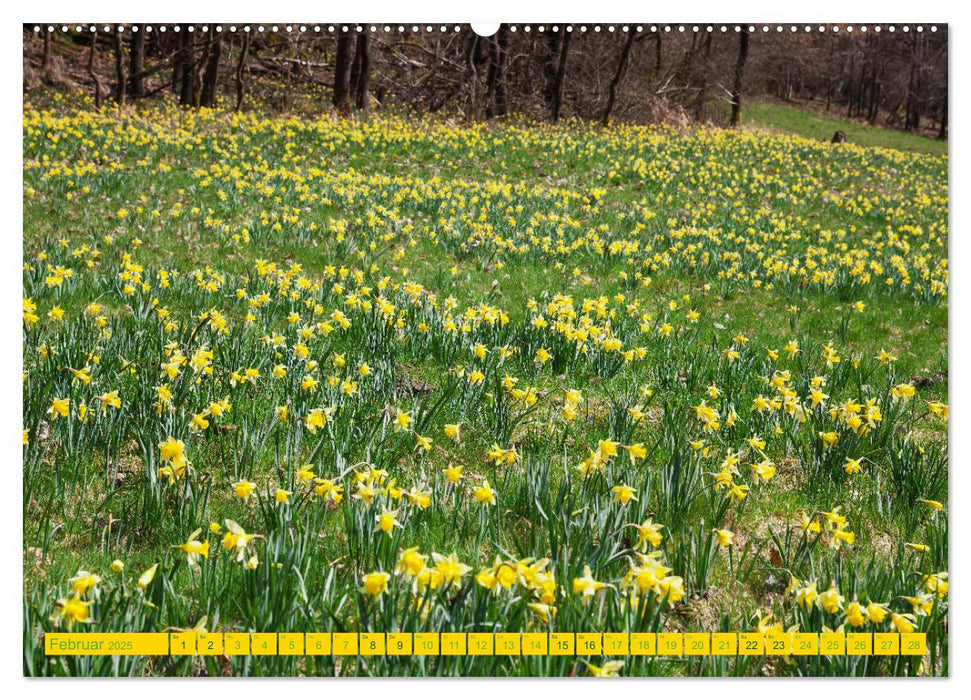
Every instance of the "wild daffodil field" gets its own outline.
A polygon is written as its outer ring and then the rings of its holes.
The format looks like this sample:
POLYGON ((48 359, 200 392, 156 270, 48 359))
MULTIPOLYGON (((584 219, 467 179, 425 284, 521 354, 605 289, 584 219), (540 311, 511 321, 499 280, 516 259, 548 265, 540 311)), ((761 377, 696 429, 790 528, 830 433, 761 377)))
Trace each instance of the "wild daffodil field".
POLYGON ((947 442, 948 158, 756 131, 516 122, 486 125, 380 115, 360 120, 153 106, 97 110, 80 97, 26 100, 23 110, 23 365, 24 673, 29 675, 936 676, 948 674, 948 467, 947 442), (52 631, 142 632, 182 630, 229 632, 516 632, 919 631, 927 634, 926 656, 355 656, 45 657, 42 636, 52 631))

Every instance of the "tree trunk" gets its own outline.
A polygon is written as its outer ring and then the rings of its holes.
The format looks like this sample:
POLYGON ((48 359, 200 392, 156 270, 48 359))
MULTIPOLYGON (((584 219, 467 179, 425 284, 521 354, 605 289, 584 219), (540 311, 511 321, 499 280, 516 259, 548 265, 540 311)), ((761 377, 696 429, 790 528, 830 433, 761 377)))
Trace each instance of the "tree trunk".
POLYGON ((466 69, 465 82, 468 87, 467 100, 465 114, 467 120, 474 120, 478 118, 478 73, 476 60, 479 44, 484 39, 473 32, 470 37, 468 49, 466 55, 466 69))
POLYGON ((246 88, 244 80, 244 74, 250 41, 250 33, 244 31, 240 53, 235 73, 236 91, 236 100, 235 111, 239 112, 242 108, 245 96, 246 88))
POLYGON ((95 56, 98 39, 98 34, 96 32, 91 34, 91 42, 86 67, 87 74, 94 83, 94 91, 95 107, 100 110, 103 100, 102 87, 101 82, 94 69, 95 56))
POLYGON ((366 32, 361 32, 358 36, 354 61, 357 65, 357 72, 356 79, 353 83, 355 106, 359 110, 367 112, 369 98, 368 94, 369 88, 371 68, 369 36, 366 32))
POLYGON ((490 42, 490 65, 487 77, 487 99, 486 114, 487 118, 506 115, 507 108, 506 89, 506 69, 505 64, 506 60, 508 36, 503 25, 490 42))
POLYGON ((919 131, 922 107, 921 101, 922 95, 920 79, 920 72, 923 59, 923 43, 921 34, 913 33, 913 38, 907 102, 907 129, 915 132, 919 131))
POLYGON ((114 34, 114 53, 117 85, 115 95, 116 104, 120 106, 125 104, 126 96, 127 80, 125 70, 123 35, 116 27, 114 34))
MULTIPOLYGON (((352 104, 355 101, 356 89, 360 72, 361 55, 356 49, 357 45, 355 41, 355 48, 351 65, 348 90, 349 90, 349 100, 352 104)), ((288 75, 290 72, 290 68, 288 68, 288 75)))
POLYGON ((879 113, 879 106, 882 90, 882 86, 881 82, 874 80, 871 91, 870 100, 870 104, 868 112, 868 120, 871 125, 876 124, 879 113))
POLYGON ((828 57, 825 67, 826 77, 826 104, 825 108, 826 112, 829 112, 833 96, 833 82, 832 78, 834 70, 833 68, 834 42, 830 40, 829 44, 828 57))
POLYGON ((182 55, 183 49, 183 43, 181 34, 168 36, 174 36, 177 47, 172 59, 172 90, 175 95, 181 95, 181 90, 183 75, 184 64, 182 55))
POLYGON ((948 140, 948 111, 949 107, 948 102, 948 86, 945 84, 943 92, 943 98, 939 132, 937 138, 942 141, 948 140))
POLYGON ((212 108, 216 106, 218 89, 218 73, 221 54, 222 34, 217 34, 211 27, 210 32, 210 46, 208 59, 206 63, 202 83, 202 92, 200 102, 201 106, 212 108))
POLYGON ((506 116, 508 107, 507 94, 507 67, 508 45, 509 33, 505 26, 501 26, 496 36, 496 42, 497 50, 496 54, 497 68, 497 79, 495 89, 495 110, 497 116, 506 116))
POLYGON ((128 83, 128 90, 133 98, 139 98, 143 97, 145 92, 144 83, 145 34, 143 25, 137 25, 137 31, 133 31, 130 47, 130 67, 128 83))
POLYGON ((559 54, 557 68, 553 88, 551 108, 551 120, 554 124, 559 120, 562 105, 567 59, 571 34, 563 29, 559 49, 559 54))
POLYGON ((560 29, 559 33, 547 32, 542 40, 544 42, 543 63, 543 72, 544 76, 543 91, 543 98, 546 105, 552 105, 556 88, 556 80, 559 50, 565 31, 565 27, 560 29))
POLYGON ((188 25, 181 25, 179 37, 179 48, 176 54, 176 60, 180 67, 179 73, 180 77, 179 85, 180 105, 185 106, 191 106, 193 102, 194 85, 196 72, 194 68, 193 51, 193 39, 188 30, 188 25))
POLYGON ((853 113, 854 81, 855 67, 853 55, 851 53, 847 93, 847 117, 852 119, 853 113))
POLYGON ((350 111, 350 75, 352 60, 352 47, 350 34, 346 32, 339 32, 337 39, 337 46, 333 93, 333 104, 339 115, 344 116, 350 111))
POLYGON ((736 62, 734 80, 732 94, 732 105, 730 123, 731 127, 738 127, 741 122, 741 115, 742 89, 745 63, 746 63, 749 47, 749 32, 747 26, 743 26, 739 38, 739 48, 736 62))
POLYGON ((616 71, 609 85, 608 92, 608 100, 601 120, 602 126, 608 126, 616 99, 617 89, 625 74, 628 64, 633 42, 636 35, 635 31, 629 31, 627 38, 622 48, 619 59, 616 71))
POLYGON ((52 38, 51 33, 45 26, 43 29, 43 52, 41 66, 42 71, 45 71, 49 68, 50 62, 52 38))
POLYGON ((655 35, 655 71, 660 72, 662 65, 662 36, 659 30, 655 35))
POLYGON ((708 98, 710 83, 710 77, 712 72, 711 57, 713 35, 709 33, 705 35, 703 62, 700 85, 697 97, 695 101, 695 118, 700 123, 703 117, 708 98))

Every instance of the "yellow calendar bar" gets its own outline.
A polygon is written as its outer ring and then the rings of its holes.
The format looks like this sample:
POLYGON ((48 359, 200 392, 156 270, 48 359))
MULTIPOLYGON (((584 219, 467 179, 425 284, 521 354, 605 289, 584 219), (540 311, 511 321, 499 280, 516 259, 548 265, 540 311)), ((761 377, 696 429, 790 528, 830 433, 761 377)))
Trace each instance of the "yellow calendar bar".
POLYGON ((846 637, 845 633, 839 632, 832 632, 828 633, 823 633, 819 634, 820 650, 820 654, 825 655, 839 655, 841 656, 846 654, 846 637))
POLYGON ((706 656, 841 656, 923 656, 927 651, 926 633, 841 632, 809 633, 769 632, 710 633, 704 632, 616 633, 586 632, 529 632, 411 633, 407 632, 263 633, 220 633, 187 630, 167 633, 47 633, 44 642, 46 655, 68 655, 273 656, 569 656, 596 657, 656 656, 675 657, 706 656))
POLYGON ((545 633, 524 633, 522 636, 522 653, 525 655, 538 655, 545 656, 549 655, 549 635, 545 633))
POLYGON ((492 633, 469 633, 467 642, 468 646, 467 654, 471 656, 480 655, 485 655, 490 656, 494 654, 494 642, 495 635, 492 633))
POLYGON ((792 637, 792 649, 791 653, 794 655, 817 655, 819 651, 820 635, 813 633, 795 633, 792 637))
POLYGON ((359 655, 365 656, 370 655, 380 656, 385 654, 385 633, 360 633, 359 638, 359 655))
POLYGON ((225 633, 223 638, 225 654, 229 656, 244 656, 250 654, 250 635, 247 633, 225 633))
POLYGON ((386 637, 386 646, 388 655, 395 655, 404 656, 413 654, 414 637, 412 633, 407 633, 397 632, 395 633, 388 633, 386 637))
POLYGON ((61 633, 53 632, 44 635, 45 655, 71 655, 75 656, 100 655, 169 655, 169 635, 165 633, 61 633))
POLYGON ((184 631, 180 632, 174 632, 170 634, 170 656, 185 655, 190 656, 196 654, 196 639, 197 633, 194 631, 184 631))
POLYGON ((571 656, 575 655, 575 634, 559 632, 550 634, 550 655, 554 655, 571 656))
POLYGON ((305 635, 302 633, 280 633, 278 636, 278 646, 280 655, 294 655, 301 656, 305 655, 305 635))
POLYGON ((915 655, 922 656, 927 653, 926 644, 926 634, 922 633, 905 633, 900 635, 900 653, 903 655, 915 655))
POLYGON ((712 654, 720 656, 736 656, 738 652, 738 635, 733 633, 712 633, 711 638, 712 654))
POLYGON ((414 653, 418 655, 435 656, 439 655, 441 647, 440 635, 435 633, 415 633, 413 636, 413 645, 414 653))
POLYGON ((657 638, 657 654, 664 656, 683 656, 683 647, 684 635, 681 633, 658 633, 657 638))
POLYGON ((706 656, 711 655, 711 635, 707 633, 685 633, 684 638, 684 651, 685 655, 696 656, 706 656))
POLYGON ((627 656, 630 652, 630 635, 625 633, 603 633, 603 645, 604 655, 611 656, 627 656))
POLYGON ((198 633, 196 637, 196 651, 197 655, 210 656, 222 655, 224 647, 224 635, 220 633, 198 633))
POLYGON ((657 635, 654 633, 632 633, 630 636, 630 651, 631 655, 648 655, 652 656, 657 654, 657 635))
POLYGON ((579 655, 603 655, 603 650, 602 639, 603 635, 599 633, 576 633, 576 653, 579 655))
POLYGON ((521 633, 495 633, 495 651, 496 655, 513 656, 521 655, 521 633))
POLYGON ((442 633, 440 636, 440 642, 441 654, 449 656, 463 656, 467 655, 467 635, 464 633, 442 633))
POLYGON ((305 654, 309 656, 326 655, 330 655, 332 651, 332 641, 331 634, 327 633, 307 633, 305 637, 305 654))
POLYGON ((787 656, 792 654, 792 634, 785 632, 777 633, 770 633, 765 635, 765 646, 767 655, 774 655, 787 656))

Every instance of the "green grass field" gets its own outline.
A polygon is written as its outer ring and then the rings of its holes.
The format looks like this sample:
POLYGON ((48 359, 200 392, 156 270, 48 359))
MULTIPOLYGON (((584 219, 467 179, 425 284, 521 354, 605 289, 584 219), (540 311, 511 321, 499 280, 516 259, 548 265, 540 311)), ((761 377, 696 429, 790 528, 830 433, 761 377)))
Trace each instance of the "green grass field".
POLYGON ((753 103, 745 119, 761 131, 563 124, 468 125, 380 116, 363 121, 154 107, 96 112, 83 100, 60 96, 24 106, 24 673, 30 675, 593 675, 947 675, 947 499, 947 156, 938 143, 753 103), (772 629, 927 632, 926 657, 624 658, 619 670, 602 657, 229 658, 44 657, 43 633, 57 630, 156 631, 193 628, 220 631, 731 631, 772 629), (850 144, 829 145, 834 129, 846 130, 850 144))
POLYGON ((771 102, 753 100, 745 104, 742 120, 743 125, 775 132, 797 135, 809 139, 830 140, 836 131, 843 131, 850 143, 868 147, 889 148, 906 152, 947 155, 949 143, 902 131, 887 129, 838 118, 838 110, 834 109, 831 116, 771 102))

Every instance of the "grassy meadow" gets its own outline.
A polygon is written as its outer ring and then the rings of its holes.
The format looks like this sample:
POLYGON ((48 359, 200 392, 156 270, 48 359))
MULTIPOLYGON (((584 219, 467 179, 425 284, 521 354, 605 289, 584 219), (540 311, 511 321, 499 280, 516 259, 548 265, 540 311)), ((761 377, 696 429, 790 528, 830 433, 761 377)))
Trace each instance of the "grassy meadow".
POLYGON ((24 673, 30 675, 309 675, 938 676, 948 674, 947 154, 830 143, 831 125, 815 139, 773 131, 525 123, 478 124, 377 115, 365 120, 179 108, 165 104, 97 111, 82 97, 27 98, 23 111, 23 363, 24 673), (42 635, 53 630, 98 631, 658 631, 841 630, 927 632, 928 654, 922 657, 258 657, 44 657, 42 635))
POLYGON ((894 149, 908 152, 944 155, 948 154, 948 143, 905 131, 881 128, 860 121, 841 118, 837 108, 822 113, 796 108, 775 102, 753 100, 746 104, 742 119, 743 125, 816 139, 831 138, 836 131, 844 131, 849 142, 859 145, 894 149))

